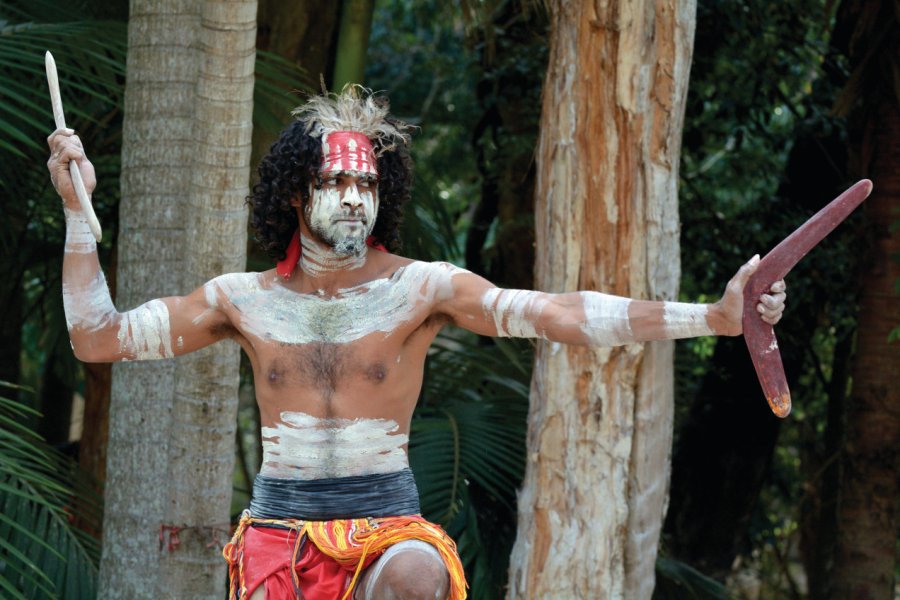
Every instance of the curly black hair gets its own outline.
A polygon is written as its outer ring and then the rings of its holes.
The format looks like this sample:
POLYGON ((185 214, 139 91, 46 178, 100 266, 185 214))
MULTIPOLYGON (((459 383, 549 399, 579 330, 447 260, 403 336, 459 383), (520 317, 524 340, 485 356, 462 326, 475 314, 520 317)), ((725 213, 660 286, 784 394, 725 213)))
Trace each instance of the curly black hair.
MULTIPOLYGON (((322 160, 322 141, 306 133, 307 123, 300 119, 286 127, 258 166, 259 183, 255 184, 247 200, 251 207, 251 224, 264 251, 276 261, 284 259, 289 242, 298 226, 296 210, 290 204, 290 200, 300 194, 304 208, 309 200, 310 184, 318 186, 318 175, 322 160)), ((412 163, 406 143, 396 143, 392 149, 385 151, 378 139, 372 142, 377 158, 379 206, 377 217, 372 233, 373 238, 392 252, 398 252, 402 245, 399 232, 404 205, 410 198, 412 179, 412 163)))

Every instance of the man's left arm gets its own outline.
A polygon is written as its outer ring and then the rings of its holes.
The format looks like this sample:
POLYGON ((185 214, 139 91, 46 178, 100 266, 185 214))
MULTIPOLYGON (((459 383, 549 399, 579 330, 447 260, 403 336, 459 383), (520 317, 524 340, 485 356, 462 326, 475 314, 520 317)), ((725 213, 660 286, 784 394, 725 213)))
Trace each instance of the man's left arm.
MULTIPOLYGON (((573 345, 613 346, 636 342, 714 335, 740 335, 742 330, 743 288, 759 262, 758 256, 753 258, 729 281, 722 299, 712 304, 706 304, 637 300, 590 291, 557 294, 498 288, 479 276, 463 271, 452 276, 453 292, 435 308, 439 311, 450 316, 456 325, 482 335, 505 337, 540 338, 573 345)), ((764 321, 773 325, 779 321, 784 310, 785 284, 780 280, 774 284, 769 293, 761 295, 757 310, 764 321)))

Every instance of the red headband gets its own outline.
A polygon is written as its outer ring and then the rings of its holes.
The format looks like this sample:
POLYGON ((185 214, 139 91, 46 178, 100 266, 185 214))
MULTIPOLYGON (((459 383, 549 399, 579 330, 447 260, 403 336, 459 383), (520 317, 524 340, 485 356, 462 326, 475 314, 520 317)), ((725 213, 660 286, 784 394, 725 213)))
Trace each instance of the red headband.
POLYGON ((376 164, 373 146, 368 137, 361 133, 350 131, 337 131, 327 134, 323 140, 323 157, 321 172, 355 171, 377 175, 376 164))

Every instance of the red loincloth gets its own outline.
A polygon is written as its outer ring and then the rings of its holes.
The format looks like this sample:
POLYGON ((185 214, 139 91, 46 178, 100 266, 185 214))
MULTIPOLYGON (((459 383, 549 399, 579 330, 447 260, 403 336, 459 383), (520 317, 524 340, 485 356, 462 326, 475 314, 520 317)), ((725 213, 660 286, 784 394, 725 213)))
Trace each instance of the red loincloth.
POLYGON ((466 581, 453 540, 438 526, 416 516, 308 522, 292 520, 268 520, 243 517, 230 543, 224 548, 223 553, 229 564, 230 600, 245 600, 261 585, 265 585, 267 600, 285 600, 299 598, 306 600, 342 600, 351 597, 360 573, 392 545, 404 540, 417 539, 430 543, 438 550, 450 575, 452 600, 465 600, 466 581))

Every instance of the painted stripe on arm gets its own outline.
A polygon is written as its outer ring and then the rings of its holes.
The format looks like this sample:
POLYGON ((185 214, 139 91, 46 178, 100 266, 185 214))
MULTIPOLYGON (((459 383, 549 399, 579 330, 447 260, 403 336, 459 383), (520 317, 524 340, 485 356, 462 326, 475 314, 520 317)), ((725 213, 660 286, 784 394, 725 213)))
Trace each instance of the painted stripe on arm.
POLYGON ((628 311, 631 299, 595 292, 579 292, 584 303, 585 322, 581 329, 589 340, 591 345, 608 347, 626 344, 635 340, 631 329, 628 311))
POLYGON ((134 360, 148 360, 170 358, 174 356, 172 349, 169 314, 167 306, 162 300, 153 300, 121 315, 118 335, 121 351, 134 355, 134 360))
POLYGON ((708 306, 703 304, 697 304, 666 302, 664 306, 664 316, 667 339, 677 339, 713 335, 713 331, 707 322, 708 306))
POLYGON ((487 316, 493 319, 499 337, 538 338, 545 338, 543 332, 537 332, 537 323, 544 308, 549 302, 547 296, 538 292, 522 290, 512 290, 497 288, 490 288, 482 295, 482 306, 487 316))

